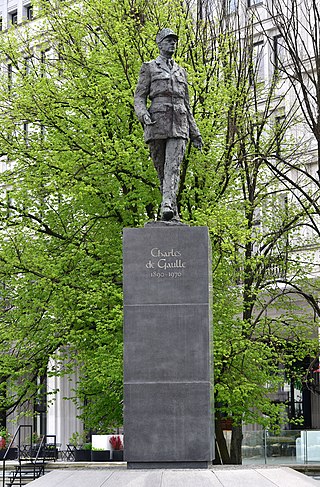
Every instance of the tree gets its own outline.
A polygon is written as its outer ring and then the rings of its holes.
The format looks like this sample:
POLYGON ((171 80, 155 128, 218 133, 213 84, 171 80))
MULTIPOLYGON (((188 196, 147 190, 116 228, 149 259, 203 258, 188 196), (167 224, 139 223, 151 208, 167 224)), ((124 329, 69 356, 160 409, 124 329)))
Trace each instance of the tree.
POLYGON ((309 0, 302 2, 295 0, 290 0, 283 9, 283 2, 276 0, 268 10, 268 12, 272 19, 272 24, 277 28, 278 34, 276 39, 277 43, 277 54, 274 60, 279 74, 286 77, 289 81, 295 98, 295 103, 299 108, 304 120, 305 132, 313 135, 316 146, 318 166, 317 171, 318 179, 320 175, 320 82, 320 45, 318 36, 320 17, 320 9, 317 0, 309 0))
MULTIPOLYGON (((1 119, 3 127, 0 143, 7 169, 1 175, 4 192, 2 200, 1 281, 5 284, 2 335, 1 377, 11 379, 12 385, 2 397, 2 407, 10 413, 17 405, 36 394, 35 377, 45 372, 49 357, 58 349, 62 350, 61 359, 72 367, 78 364, 82 372, 79 387, 80 400, 85 398, 88 405, 85 414, 88 425, 105 428, 110 424, 121 422, 122 373, 121 278, 121 234, 123 226, 136 225, 155 212, 158 198, 154 175, 148 163, 138 124, 135 120, 132 105, 133 82, 139 69, 136 51, 129 40, 139 28, 129 2, 116 8, 112 2, 84 3, 82 13, 76 5, 64 12, 44 1, 41 7, 47 16, 20 30, 13 30, 3 37, 2 60, 11 62, 9 72, 3 74, 1 119), (29 380, 21 382, 27 367, 29 380), (127 17, 125 32, 121 19, 127 17), (125 61, 130 49, 130 62, 125 61), (44 38, 39 48, 34 46, 44 38)), ((49 373, 66 373, 68 368, 57 367, 49 373)), ((138 42, 138 48, 147 53, 147 48, 138 42)))
POLYGON ((308 226, 312 233, 319 235, 319 188, 320 166, 320 133, 319 129, 320 113, 320 80, 319 59, 320 47, 318 35, 319 21, 319 7, 317 2, 313 0, 302 1, 290 0, 283 9, 282 1, 276 0, 270 7, 266 6, 267 12, 271 20, 271 29, 267 30, 264 24, 260 19, 260 27, 270 44, 274 46, 275 54, 273 60, 275 74, 277 78, 288 85, 287 105, 294 111, 301 154, 298 161, 294 158, 284 158, 282 153, 278 152, 274 160, 269 162, 269 168, 294 196, 304 208, 305 212, 308 216, 308 226), (278 29, 276 36, 269 34, 274 32, 274 28, 278 29))
POLYGON ((209 191, 204 190, 196 211, 196 221, 209 226, 215 243, 214 290, 216 301, 214 308, 215 342, 215 384, 218 420, 221 413, 233 419, 233 426, 230 456, 224 444, 220 422, 215 422, 219 441, 218 450, 224 463, 241 463, 241 423, 257 422, 270 427, 279 424, 282 405, 274 405, 262 384, 268 384, 271 393, 292 374, 292 364, 317 351, 317 342, 314 338, 316 329, 315 323, 308 325, 308 315, 319 312, 315 297, 307 292, 306 265, 312 267, 313 257, 311 252, 303 263, 296 250, 299 245, 299 228, 308 223, 308 210, 310 203, 307 198, 291 198, 287 185, 268 169, 281 152, 282 160, 290 159, 293 163, 296 147, 290 139, 285 137, 288 128, 294 121, 294 110, 287 119, 279 121, 278 116, 287 91, 279 85, 277 73, 267 82, 261 79, 260 70, 261 55, 255 51, 253 24, 238 30, 239 37, 229 37, 228 65, 223 65, 229 95, 234 90, 234 96, 228 96, 225 108, 229 116, 224 126, 224 146, 220 154, 220 167, 224 167, 226 184, 216 198, 208 198, 209 191), (304 304, 300 310, 295 303, 298 294, 303 296, 304 304))
POLYGON ((193 5, 171 2, 84 0, 83 4, 58 5, 42 0, 38 6, 43 16, 36 21, 2 35, 0 57, 8 68, 3 74, 0 92, 1 116, 0 152, 7 169, 1 175, 3 193, 0 203, 2 213, 0 237, 1 281, 3 285, 0 372, 2 379, 1 408, 8 412, 37 394, 36 377, 45 374, 49 358, 59 349, 60 356, 49 374, 65 374, 77 365, 81 372, 77 392, 77 400, 87 426, 99 431, 122 422, 122 317, 121 234, 124 226, 138 226, 157 215, 160 198, 156 175, 143 142, 142 130, 133 112, 133 94, 141 62, 153 58, 156 53, 154 38, 159 28, 170 25, 179 33, 178 62, 187 68, 191 89, 192 107, 205 141, 204 153, 198 154, 188 147, 184 163, 179 194, 180 210, 185 222, 208 225, 213 241, 215 356, 217 418, 225 413, 233 419, 234 440, 231 455, 227 453, 218 420, 217 429, 224 461, 240 462, 241 423, 255 420, 267 425, 277 422, 279 410, 271 401, 262 385, 270 383, 270 390, 286 379, 279 368, 306 354, 314 345, 309 332, 314 330, 301 315, 293 324, 283 325, 294 312, 291 293, 301 291, 305 274, 304 264, 293 260, 291 234, 305 221, 306 207, 285 196, 283 188, 267 169, 281 143, 286 153, 294 154, 294 147, 284 139, 286 124, 273 124, 278 105, 273 102, 275 83, 262 90, 257 74, 258 66, 250 28, 245 37, 238 37, 225 27, 223 11, 215 22, 201 14, 195 18, 193 5), (263 228, 256 223, 260 209, 263 213, 263 228), (297 339, 298 329, 305 337, 297 339), (259 101, 262 95, 266 101, 263 106, 259 101))
MULTIPOLYGON (((148 159, 148 153, 143 143, 142 131, 133 111, 133 94, 141 61, 155 57, 155 35, 159 27, 170 24, 179 32, 181 63, 192 65, 189 77, 202 94, 204 79, 208 90, 215 71, 212 62, 197 73, 190 46, 195 40, 191 14, 177 2, 176 9, 163 3, 125 2, 120 5, 105 0, 100 2, 85 1, 80 9, 78 5, 58 8, 49 2, 38 2, 44 16, 20 29, 13 29, 2 36, 1 57, 7 68, 2 77, 0 150, 8 169, 1 174, 3 185, 1 239, 1 280, 5 285, 4 301, 9 304, 2 315, 3 353, 0 365, 8 375, 3 374, 5 386, 9 375, 15 385, 3 393, 3 408, 9 413, 19 404, 37 393, 35 377, 46 370, 49 357, 60 349, 58 364, 49 370, 50 374, 64 374, 77 364, 82 370, 77 392, 87 427, 106 429, 108 425, 121 422, 122 409, 121 252, 122 227, 140 225, 157 213, 160 199, 155 172, 148 159), (26 388, 18 379, 25 374, 26 362, 31 378, 26 388), (14 355, 14 368, 7 360, 14 355)), ((193 107, 197 106, 195 95, 193 107)))
MULTIPOLYGON (((305 230, 313 241, 313 249, 317 249, 317 239, 319 232, 320 146, 320 134, 319 130, 320 112, 320 76, 319 64, 320 46, 318 33, 319 29, 319 7, 318 2, 311 0, 304 2, 292 0, 283 8, 282 2, 277 0, 267 7, 267 11, 272 20, 272 27, 277 29, 276 37, 270 37, 270 31, 265 29, 265 24, 260 20, 260 26, 271 44, 275 44, 277 56, 274 57, 274 68, 279 78, 287 80, 290 87, 289 98, 296 112, 296 118, 298 125, 299 142, 303 150, 298 161, 294 159, 285 160, 280 152, 275 160, 269 162, 270 169, 287 188, 304 209, 307 216, 305 230)), ((317 266, 309 282, 309 288, 317 300, 319 285, 317 266)), ((311 389, 315 390, 312 383, 317 366, 319 353, 316 353, 310 364, 307 377, 311 378, 311 389)), ((318 309, 315 314, 319 316, 318 309)))

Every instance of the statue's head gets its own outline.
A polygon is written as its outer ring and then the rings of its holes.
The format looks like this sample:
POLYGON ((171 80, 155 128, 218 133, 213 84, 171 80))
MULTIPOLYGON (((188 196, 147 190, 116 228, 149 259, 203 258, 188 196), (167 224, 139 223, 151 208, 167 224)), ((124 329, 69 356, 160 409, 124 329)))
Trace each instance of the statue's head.
POLYGON ((156 37, 156 42, 158 46, 160 53, 161 54, 166 57, 169 58, 174 54, 178 38, 174 31, 169 28, 165 28, 158 32, 158 33, 156 37))
POLYGON ((158 32, 158 33, 156 37, 156 42, 158 45, 159 46, 164 39, 168 37, 172 37, 176 39, 176 43, 178 41, 178 37, 177 35, 172 29, 168 28, 165 28, 158 32))

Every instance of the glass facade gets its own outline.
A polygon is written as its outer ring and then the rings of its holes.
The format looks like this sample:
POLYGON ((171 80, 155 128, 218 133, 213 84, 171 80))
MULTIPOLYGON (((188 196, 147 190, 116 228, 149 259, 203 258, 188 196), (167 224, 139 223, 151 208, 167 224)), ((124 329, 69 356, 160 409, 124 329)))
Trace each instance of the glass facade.
POLYGON ((268 465, 285 464, 313 464, 320 462, 320 430, 283 430, 273 433, 267 430, 244 432, 243 435, 242 452, 243 464, 264 464, 268 465))

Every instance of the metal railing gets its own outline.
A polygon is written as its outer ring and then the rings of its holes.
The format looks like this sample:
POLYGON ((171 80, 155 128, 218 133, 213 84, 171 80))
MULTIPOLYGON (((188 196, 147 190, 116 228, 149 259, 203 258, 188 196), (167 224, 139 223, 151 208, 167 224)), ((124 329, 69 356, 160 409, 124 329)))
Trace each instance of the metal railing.
POLYGON ((20 464, 21 439, 21 435, 23 430, 29 430, 30 434, 30 438, 32 438, 32 426, 30 425, 20 425, 14 434, 4 454, 2 461, 3 461, 2 474, 2 486, 4 487, 5 485, 6 464, 6 460, 8 459, 10 449, 12 448, 15 442, 17 437, 18 437, 18 443, 17 448, 18 460, 20 464))
POLYGON ((23 474, 27 475, 31 474, 33 480, 45 473, 45 464, 46 460, 57 460, 57 452, 56 435, 43 435, 39 444, 32 445, 33 430, 31 425, 20 425, 14 434, 3 456, 2 479, 2 486, 4 487, 6 483, 11 485, 17 478, 21 487, 22 483, 23 474), (15 467, 15 471, 10 475, 10 479, 6 481, 6 462, 9 458, 9 453, 15 443, 17 446, 17 457, 18 463, 15 467), (52 442, 48 443, 47 440, 52 438, 52 442), (26 437, 30 438, 30 445, 28 442, 26 437), (24 461, 28 462, 28 465, 21 463, 24 461), (29 433, 28 436, 25 433, 29 433))

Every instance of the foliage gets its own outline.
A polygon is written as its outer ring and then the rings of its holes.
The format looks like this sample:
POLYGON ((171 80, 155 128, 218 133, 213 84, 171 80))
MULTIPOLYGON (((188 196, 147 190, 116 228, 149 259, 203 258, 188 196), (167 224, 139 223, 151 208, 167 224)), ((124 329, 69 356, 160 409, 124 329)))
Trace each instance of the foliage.
MULTIPOLYGON (((193 105, 196 111, 196 99, 209 89, 212 81, 211 71, 214 60, 197 71, 199 59, 194 60, 190 47, 195 41, 190 15, 176 2, 150 4, 139 1, 117 3, 105 0, 100 2, 85 1, 81 9, 75 4, 63 10, 48 2, 40 2, 38 7, 45 16, 19 30, 14 29, 2 35, 0 57, 4 63, 10 62, 10 79, 6 70, 2 72, 0 98, 2 106, 1 119, 0 149, 6 169, 1 175, 3 194, 1 200, 0 279, 3 284, 3 305, 1 333, 3 352, 0 362, 2 391, 0 398, 0 408, 10 413, 20 404, 39 394, 42 388, 35 378, 46 377, 48 358, 54 356, 56 361, 48 370, 49 375, 66 375, 77 366, 81 371, 75 399, 88 428, 107 429, 122 422, 122 313, 121 240, 123 227, 140 225, 157 214, 160 196, 155 172, 150 163, 142 135, 142 130, 133 112, 133 93, 141 62, 155 56, 154 38, 159 27, 170 23, 180 35, 179 61, 187 67, 194 88, 193 105), (11 386, 6 388, 9 377, 11 386)), ((181 205, 182 213, 187 205, 182 199, 181 205)), ((192 158, 187 157, 184 172, 192 158)))
POLYGON ((0 202, 0 259, 1 305, 0 409, 10 412, 42 391, 37 376, 69 374, 76 366, 80 371, 75 400, 87 427, 103 431, 122 423, 122 231, 125 226, 140 226, 158 214, 160 198, 156 175, 143 142, 142 130, 133 112, 133 94, 141 63, 156 56, 155 36, 159 28, 170 25, 180 34, 177 61, 187 69, 190 85, 191 105, 205 142, 203 153, 197 153, 189 146, 183 163, 179 196, 180 211, 185 223, 209 226, 213 247, 215 379, 216 412, 231 417, 235 423, 258 421, 265 426, 280 422, 281 408, 273 403, 267 393, 274 391, 286 380, 285 375, 296 362, 315 352, 314 325, 304 304, 299 308, 292 303, 298 295, 313 307, 312 291, 302 293, 312 257, 296 250, 300 243, 291 237, 305 222, 310 203, 307 197, 297 203, 279 183, 278 173, 268 171, 281 143, 283 158, 294 158, 295 146, 285 135, 290 119, 279 127, 274 122, 279 105, 273 102, 277 83, 261 86, 253 60, 252 33, 248 28, 247 43, 222 29, 222 22, 200 22, 179 1, 101 0, 64 5, 42 0, 37 3, 41 17, 34 22, 1 34, 0 59, 11 69, 3 70, 0 86, 1 125, 0 152, 4 170, 0 175, 2 190, 0 202), (55 363, 47 369, 49 357, 55 357, 55 363))
POLYGON ((123 444, 121 439, 120 436, 112 436, 109 440, 110 443, 114 451, 115 450, 122 450, 123 448, 123 444))
POLYGON ((76 432, 74 433, 73 433, 69 439, 69 444, 75 446, 79 446, 85 443, 86 441, 86 433, 84 432, 82 433, 76 432))
POLYGON ((11 435, 9 433, 6 429, 1 429, 0 432, 0 450, 2 450, 6 448, 11 435))
MULTIPOLYGON (((318 354, 317 329, 313 314, 320 314, 314 294, 317 284, 314 274, 316 254, 311 250, 319 244, 316 231, 307 236, 305 231, 313 204, 308 195, 300 194, 298 199, 295 185, 280 175, 288 175, 287 161, 299 163, 295 144, 287 129, 297 122, 294 111, 280 124, 276 119, 288 93, 278 79, 276 70, 273 78, 263 82, 259 79, 259 66, 253 51, 253 30, 249 24, 243 41, 243 31, 229 43, 228 60, 233 69, 228 71, 228 82, 236 91, 228 90, 224 103, 228 118, 224 122, 224 146, 213 178, 221 184, 218 188, 212 184, 208 192, 204 182, 202 197, 193 213, 193 222, 209 226, 213 248, 213 321, 215 329, 215 393, 217 418, 224 416, 233 420, 233 432, 240 440, 233 449, 233 434, 230 457, 225 447, 224 463, 241 463, 241 424, 254 422, 266 427, 277 428, 286 418, 288 404, 272 402, 272 393, 276 393, 286 380, 293 378, 303 361, 318 354), (280 161, 277 173, 269 170, 276 158, 280 161), (310 292, 310 280, 314 289, 310 292)), ((302 419, 293 415, 290 419, 295 422, 302 419)), ((204 181, 211 172, 207 170, 203 176, 204 181)), ((222 427, 217 420, 217 429, 222 427)))
POLYGON ((87 433, 85 432, 81 433, 77 432, 72 434, 69 440, 69 444, 74 446, 78 449, 87 450, 91 450, 92 448, 92 443, 87 441, 87 433))
POLYGON ((92 443, 84 443, 81 447, 81 449, 89 451, 90 450, 91 452, 92 447, 92 443))

